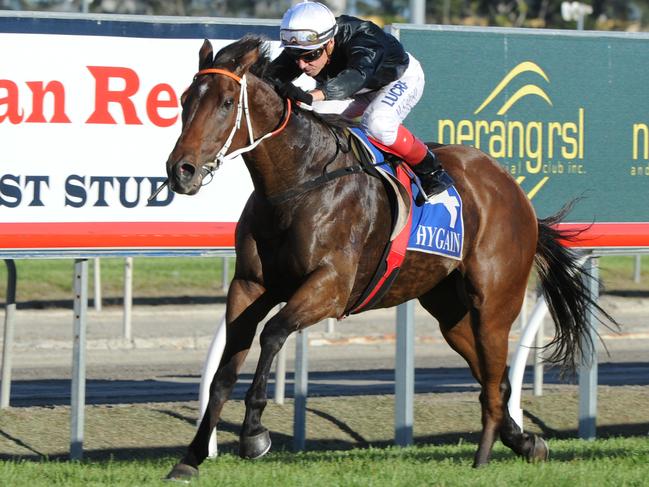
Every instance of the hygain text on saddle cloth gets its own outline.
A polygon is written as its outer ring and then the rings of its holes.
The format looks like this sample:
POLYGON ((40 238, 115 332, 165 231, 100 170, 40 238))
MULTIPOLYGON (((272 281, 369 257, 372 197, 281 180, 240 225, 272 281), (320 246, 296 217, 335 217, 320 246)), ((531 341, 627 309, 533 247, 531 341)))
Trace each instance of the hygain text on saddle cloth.
MULTIPOLYGON (((420 206, 413 203, 412 212, 412 222, 410 238, 406 249, 441 255, 460 260, 462 255, 464 229, 463 222, 461 197, 454 186, 434 197, 428 202, 420 206)), ((413 194, 417 193, 417 188, 413 184, 413 194)))

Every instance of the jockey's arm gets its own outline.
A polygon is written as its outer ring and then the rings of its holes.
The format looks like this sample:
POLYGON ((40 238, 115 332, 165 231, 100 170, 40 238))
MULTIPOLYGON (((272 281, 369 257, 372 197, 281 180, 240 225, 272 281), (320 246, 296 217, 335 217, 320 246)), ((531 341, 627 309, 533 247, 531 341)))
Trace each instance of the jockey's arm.
POLYGON ((376 71, 378 64, 382 58, 384 50, 383 46, 374 39, 368 37, 358 35, 347 48, 347 57, 348 61, 346 69, 342 70, 338 75, 331 79, 326 81, 322 86, 323 97, 330 100, 339 100, 348 98, 365 87, 376 71))

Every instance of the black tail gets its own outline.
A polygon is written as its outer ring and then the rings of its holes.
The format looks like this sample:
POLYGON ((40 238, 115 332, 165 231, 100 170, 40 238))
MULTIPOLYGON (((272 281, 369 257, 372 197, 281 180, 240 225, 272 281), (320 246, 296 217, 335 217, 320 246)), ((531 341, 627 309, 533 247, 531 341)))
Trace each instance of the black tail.
POLYGON ((564 371, 574 372, 582 357, 590 355, 594 347, 589 330, 588 315, 591 311, 597 320, 609 327, 619 328, 618 324, 591 296, 585 278, 589 276, 582 267, 582 260, 578 254, 563 245, 560 240, 574 241, 584 230, 570 231, 562 231, 551 227, 562 221, 573 207, 574 201, 564 207, 555 215, 538 221, 539 236, 535 261, 543 293, 556 327, 555 338, 546 346, 555 348, 546 360, 551 363, 561 364, 564 371))

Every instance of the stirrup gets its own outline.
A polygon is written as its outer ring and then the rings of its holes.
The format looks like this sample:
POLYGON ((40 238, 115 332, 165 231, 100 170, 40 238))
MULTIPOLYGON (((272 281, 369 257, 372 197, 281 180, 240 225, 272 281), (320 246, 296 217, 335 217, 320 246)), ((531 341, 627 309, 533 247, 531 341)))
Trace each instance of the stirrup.
POLYGON ((416 199, 416 204, 420 205, 426 202, 430 201, 430 199, 450 188, 454 183, 452 177, 442 168, 440 168, 435 171, 424 176, 425 181, 421 181, 421 175, 420 178, 420 183, 418 184, 419 192, 416 199))

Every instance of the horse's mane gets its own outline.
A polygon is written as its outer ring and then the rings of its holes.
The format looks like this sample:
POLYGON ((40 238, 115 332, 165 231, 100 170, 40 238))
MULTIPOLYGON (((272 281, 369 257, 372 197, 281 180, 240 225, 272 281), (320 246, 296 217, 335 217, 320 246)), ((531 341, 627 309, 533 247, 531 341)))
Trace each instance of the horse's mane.
POLYGON ((213 67, 232 65, 236 66, 240 64, 243 57, 252 50, 259 50, 259 54, 258 58, 249 70, 252 74, 263 80, 269 81, 265 77, 266 71, 269 66, 271 61, 269 52, 270 48, 266 38, 262 36, 252 35, 247 35, 239 40, 222 48, 216 55, 213 62, 213 67))
MULTIPOLYGON (((220 66, 239 65, 243 56, 253 50, 259 50, 259 54, 258 58, 249 69, 251 73, 271 86, 275 88, 277 84, 266 74, 271 62, 270 53, 270 47, 268 43, 268 39, 262 36, 249 34, 237 41, 224 47, 216 54, 213 64, 214 67, 220 66)), ((352 125, 349 121, 345 119, 339 114, 320 114, 316 112, 305 112, 305 115, 310 116, 337 130, 341 130, 352 125)))

